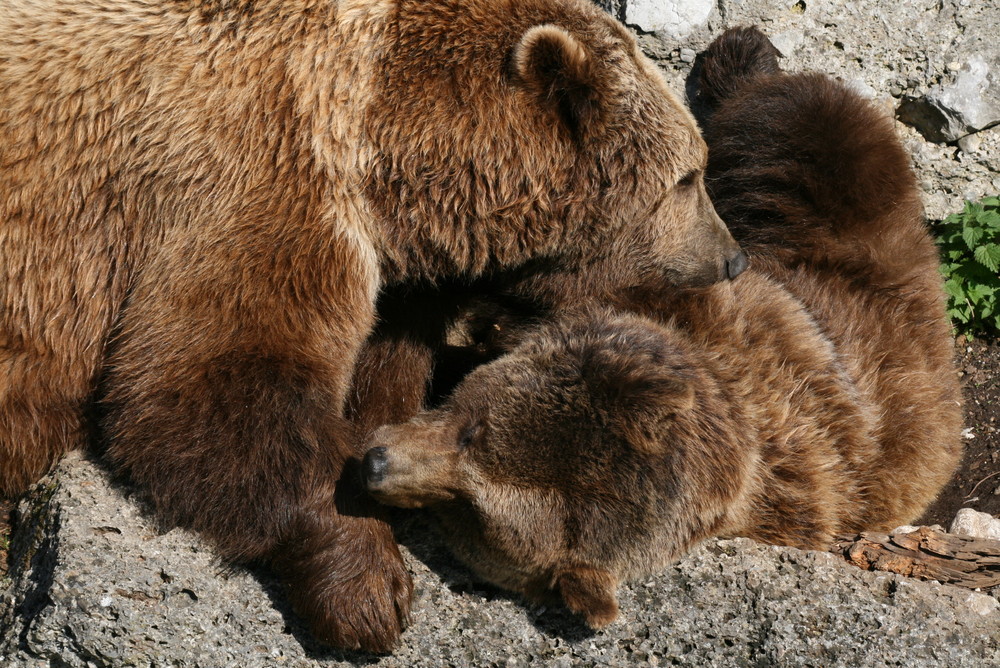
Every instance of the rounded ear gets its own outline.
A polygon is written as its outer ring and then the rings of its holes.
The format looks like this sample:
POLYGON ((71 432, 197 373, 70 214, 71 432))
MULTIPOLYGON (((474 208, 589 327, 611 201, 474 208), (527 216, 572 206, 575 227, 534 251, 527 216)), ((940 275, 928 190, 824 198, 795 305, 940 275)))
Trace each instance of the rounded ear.
POLYGON ((535 93, 541 104, 549 107, 559 115, 575 137, 582 137, 595 130, 600 122, 601 103, 598 82, 598 69, 592 57, 582 43, 565 29, 549 24, 545 24, 532 27, 526 31, 514 49, 511 62, 514 74, 518 81, 535 93))
POLYGON ((653 453, 658 452, 663 445, 663 434, 659 433, 661 421, 679 413, 689 411, 695 406, 695 378, 681 351, 670 344, 654 331, 636 330, 594 343, 582 355, 582 372, 589 392, 596 404, 606 411, 610 424, 614 425, 635 449, 653 453))
POLYGON ((555 575, 553 588, 558 591, 565 604, 570 610, 583 616, 586 624, 595 630, 608 626, 618 617, 619 609, 616 594, 617 578, 607 570, 588 567, 573 567, 558 571, 555 575))
POLYGON ((592 362, 591 374, 595 374, 590 384, 611 409, 632 414, 638 412, 655 412, 662 415, 668 415, 687 410, 694 406, 694 387, 690 377, 682 370, 667 364, 665 360, 645 357, 632 358, 628 353, 618 354, 613 351, 601 351, 592 362))

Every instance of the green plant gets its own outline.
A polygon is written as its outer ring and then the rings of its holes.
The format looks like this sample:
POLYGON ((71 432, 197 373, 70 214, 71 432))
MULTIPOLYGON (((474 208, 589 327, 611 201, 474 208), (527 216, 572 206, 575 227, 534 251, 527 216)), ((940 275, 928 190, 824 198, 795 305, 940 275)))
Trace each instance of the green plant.
POLYGON ((1000 197, 988 197, 978 202, 966 202, 963 212, 950 215, 938 225, 938 235, 942 256, 941 270, 945 278, 945 287, 948 297, 948 313, 959 333, 995 336, 1000 334, 1000 197))

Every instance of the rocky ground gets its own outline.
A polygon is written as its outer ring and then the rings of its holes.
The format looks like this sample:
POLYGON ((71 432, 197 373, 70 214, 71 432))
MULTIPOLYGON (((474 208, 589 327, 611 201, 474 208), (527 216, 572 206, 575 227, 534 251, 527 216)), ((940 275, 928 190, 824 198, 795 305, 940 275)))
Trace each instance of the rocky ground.
POLYGON ((0 577, 3 577, 7 570, 7 559, 10 534, 12 502, 8 500, 0 500, 0 577))
POLYGON ((416 585, 412 622, 395 654, 384 657, 329 651, 317 646, 290 611, 277 585, 265 574, 224 568, 198 539, 181 530, 159 531, 128 493, 109 484, 98 466, 74 453, 18 507, 22 525, 11 548, 11 582, 0 600, 0 666, 106 668, 125 666, 374 666, 635 666, 639 665, 870 666, 892 665, 968 667, 1000 664, 1000 603, 993 595, 856 569, 833 555, 756 544, 746 539, 709 541, 663 573, 620 589, 622 617, 604 632, 590 632, 564 610, 537 607, 479 583, 451 559, 420 515, 397 516, 398 535, 416 585))
MULTIPOLYGON (((1000 610, 995 596, 851 569, 830 555, 756 545, 746 541, 711 541, 663 574, 622 590, 623 620, 602 633, 589 634, 563 611, 535 608, 475 582, 443 552, 420 517, 402 518, 399 533, 418 586, 413 623, 396 655, 381 658, 326 652, 312 643, 266 575, 225 569, 198 540, 179 530, 159 532, 126 491, 110 487, 98 465, 74 455, 20 505, 18 529, 10 545, 9 572, 5 574, 9 505, 0 504, 0 666, 236 665, 556 665, 923 665, 976 666, 1000 664, 1000 610)), ((849 82, 895 116, 922 185, 931 221, 961 209, 962 201, 1000 193, 1000 128, 988 128, 1000 120, 1000 5, 977 0, 675 0, 597 0, 636 31, 645 50, 659 63, 679 91, 683 90, 697 53, 725 26, 759 24, 781 50, 785 69, 824 71, 849 82)), ((967 453, 957 477, 923 519, 946 525, 960 506, 1000 515, 1000 343, 959 339, 956 350, 965 387, 967 453)))

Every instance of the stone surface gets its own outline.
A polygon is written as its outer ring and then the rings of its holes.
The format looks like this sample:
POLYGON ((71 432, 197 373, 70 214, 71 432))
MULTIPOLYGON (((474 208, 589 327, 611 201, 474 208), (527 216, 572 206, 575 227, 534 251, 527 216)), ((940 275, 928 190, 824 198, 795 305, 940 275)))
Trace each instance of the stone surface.
POLYGON ((986 513, 979 512, 971 508, 963 508, 958 511, 949 530, 952 533, 976 537, 1000 540, 1000 519, 997 519, 986 513))
POLYGON ((949 71, 959 70, 949 84, 936 86, 922 97, 906 99, 900 107, 899 114, 901 119, 911 124, 928 139, 935 142, 947 142, 959 140, 976 132, 1000 123, 1000 74, 997 63, 989 63, 977 53, 969 57, 963 66, 955 62, 949 63, 949 71))
POLYGON ((628 0, 624 5, 624 23, 643 31, 661 33, 670 38, 680 39, 705 26, 715 6, 714 0, 628 0))
MULTIPOLYGON (((664 31, 643 33, 639 39, 643 50, 658 62, 677 91, 684 91, 691 66, 686 48, 699 52, 727 26, 756 25, 766 32, 784 57, 781 64, 788 71, 822 71, 847 82, 901 120, 896 126, 914 161, 914 167, 925 194, 924 201, 928 217, 935 221, 962 209, 963 201, 1000 193, 1000 126, 981 130, 1000 119, 1000 42, 995 34, 1000 23, 1000 2, 969 0, 870 0, 862 4, 843 0, 718 0, 704 22, 681 39, 664 31), (957 121, 939 116, 937 122, 913 116, 914 105, 921 110, 947 109, 957 121), (963 135, 970 137, 961 149, 953 143, 963 135), (955 128, 934 133, 931 128, 955 128)), ((640 6, 633 0, 607 0, 601 4, 623 20, 640 6)))
POLYGON ((313 643, 266 574, 224 568, 196 538, 180 530, 159 531, 125 490, 109 485, 101 468, 73 454, 19 506, 19 526, 12 549, 11 581, 0 585, 0 665, 7 667, 216 666, 427 666, 720 665, 829 666, 888 665, 969 667, 1000 664, 1000 603, 986 594, 857 570, 830 554, 759 545, 743 539, 710 541, 661 574, 620 590, 622 618, 603 632, 590 633, 564 610, 535 607, 479 583, 447 556, 419 515, 400 516, 399 533, 416 586, 412 623, 394 655, 382 657, 327 651, 313 643))

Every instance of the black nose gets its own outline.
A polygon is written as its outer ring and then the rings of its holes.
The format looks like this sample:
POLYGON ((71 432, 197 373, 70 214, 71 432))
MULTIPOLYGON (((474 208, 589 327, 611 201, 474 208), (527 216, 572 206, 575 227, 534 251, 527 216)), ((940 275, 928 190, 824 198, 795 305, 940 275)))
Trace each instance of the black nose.
POLYGON ((741 251, 731 258, 726 260, 725 266, 727 278, 731 280, 735 278, 746 270, 749 264, 747 256, 741 251))
POLYGON ((385 477, 388 467, 388 461, 386 455, 386 448, 381 446, 370 448, 365 455, 362 462, 362 475, 366 484, 370 484, 381 482, 385 477))

